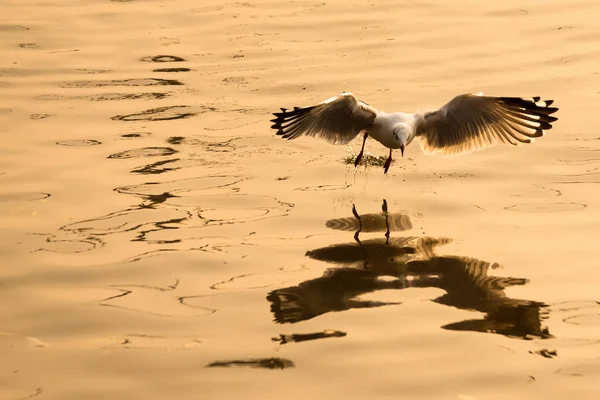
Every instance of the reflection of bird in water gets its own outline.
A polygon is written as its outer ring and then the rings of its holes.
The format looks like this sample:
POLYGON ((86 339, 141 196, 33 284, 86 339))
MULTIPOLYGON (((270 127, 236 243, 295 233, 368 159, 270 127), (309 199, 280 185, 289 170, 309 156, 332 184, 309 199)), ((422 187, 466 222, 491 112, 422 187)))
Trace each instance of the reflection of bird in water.
MULTIPOLYGON (((353 207, 355 222, 351 218, 331 220, 326 225, 335 227, 344 226, 346 231, 358 226, 354 243, 337 244, 309 251, 305 254, 312 259, 341 265, 341 268, 328 269, 322 277, 303 282, 296 286, 272 291, 267 298, 271 303, 271 309, 278 323, 288 322, 292 323, 312 318, 330 311, 343 311, 351 308, 381 306, 400 303, 372 302, 356 300, 357 296, 378 290, 411 287, 421 288, 430 287, 440 288, 447 293, 434 300, 439 304, 486 313, 484 319, 464 321, 446 325, 443 329, 492 332, 514 337, 529 338, 533 336, 544 338, 552 337, 547 330, 541 327, 545 307, 544 303, 508 298, 503 290, 510 286, 527 284, 527 279, 488 276, 489 269, 496 269, 498 265, 467 257, 442 256, 436 255, 435 248, 451 241, 445 238, 439 239, 427 237, 389 238, 390 222, 379 223, 373 230, 386 230, 386 239, 359 240, 359 235, 364 215, 359 216, 353 207)), ((384 218, 390 218, 385 211, 384 218)), ((384 200, 384 208, 388 207, 384 200)))

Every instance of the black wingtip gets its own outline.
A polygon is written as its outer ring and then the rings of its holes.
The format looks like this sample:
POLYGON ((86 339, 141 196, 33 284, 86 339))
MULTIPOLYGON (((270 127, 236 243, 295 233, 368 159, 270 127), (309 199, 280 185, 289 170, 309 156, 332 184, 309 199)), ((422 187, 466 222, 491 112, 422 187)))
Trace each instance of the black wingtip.
POLYGON ((514 97, 503 97, 499 99, 509 106, 513 106, 517 107, 524 108, 530 111, 534 111, 539 114, 547 116, 556 112, 559 109, 556 107, 549 107, 549 105, 553 104, 554 100, 547 100, 543 106, 540 106, 536 104, 539 101, 540 97, 533 97, 533 101, 522 98, 514 97))
POLYGON ((286 139, 291 140, 301 135, 297 133, 290 133, 289 130, 294 131, 294 127, 303 120, 307 113, 314 109, 317 106, 301 107, 294 106, 291 110, 282 107, 280 108, 281 112, 274 112, 271 114, 275 117, 269 121, 273 123, 270 128, 277 130, 276 134, 286 139))

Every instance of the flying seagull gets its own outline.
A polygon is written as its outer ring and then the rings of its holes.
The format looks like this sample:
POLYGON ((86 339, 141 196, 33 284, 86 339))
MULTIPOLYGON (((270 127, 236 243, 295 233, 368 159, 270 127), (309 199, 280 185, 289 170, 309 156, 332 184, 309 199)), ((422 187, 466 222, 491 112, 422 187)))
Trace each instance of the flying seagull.
POLYGON ((419 140, 422 151, 426 154, 434 154, 439 153, 451 155, 466 154, 499 144, 516 145, 533 142, 535 138, 543 136, 545 130, 551 129, 556 117, 550 116, 559 109, 551 106, 554 100, 542 100, 538 97, 529 98, 484 96, 480 93, 459 95, 437 110, 415 113, 388 113, 377 109, 359 100, 351 93, 343 92, 316 105, 304 107, 295 107, 291 111, 281 107, 281 112, 273 113, 276 118, 271 120, 273 129, 277 130, 277 134, 286 139, 294 139, 304 135, 322 138, 333 144, 346 144, 353 140, 359 133, 364 132, 362 147, 355 161, 357 167, 362 157, 367 137, 371 136, 389 149, 389 156, 384 165, 384 174, 388 171, 392 158, 392 149, 400 149, 403 156, 405 148, 416 138, 419 140))

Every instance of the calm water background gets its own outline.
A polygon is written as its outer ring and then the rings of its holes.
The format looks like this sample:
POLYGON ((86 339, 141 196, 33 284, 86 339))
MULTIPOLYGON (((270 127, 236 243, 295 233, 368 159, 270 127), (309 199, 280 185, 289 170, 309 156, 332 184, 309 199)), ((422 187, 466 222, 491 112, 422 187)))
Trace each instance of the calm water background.
MULTIPOLYGON (((489 399, 596 398, 600 391, 599 202, 597 109, 600 105, 600 31, 596 19, 600 8, 595 2, 509 1, 498 4, 465 2, 336 2, 60 1, 4 1, 0 6, 0 318, 0 399, 209 398, 374 398, 489 399), (393 164, 387 178, 377 166, 355 169, 343 162, 353 150, 313 140, 281 141, 269 128, 270 111, 317 102, 343 90, 352 91, 371 104, 390 111, 438 107, 460 92, 481 91, 492 94, 553 98, 561 109, 555 129, 531 147, 494 149, 461 158, 424 157, 416 145, 393 164)), ((387 154, 377 143, 368 143, 370 153, 387 154)))

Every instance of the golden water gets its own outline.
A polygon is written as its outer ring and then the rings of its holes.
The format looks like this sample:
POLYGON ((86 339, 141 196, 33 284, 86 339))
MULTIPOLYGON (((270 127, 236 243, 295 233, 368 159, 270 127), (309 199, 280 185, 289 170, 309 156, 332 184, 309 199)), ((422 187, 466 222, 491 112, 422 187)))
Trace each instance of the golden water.
MULTIPOLYGON (((0 313, 0 399, 266 399, 274 398, 427 399, 596 399, 600 390, 600 311, 598 255, 600 138, 597 128, 600 101, 600 5, 589 0, 575 4, 557 0, 524 2, 412 1, 253 2, 64 0, 58 1, 4 0, 0 5, 0 313), (493 95, 539 96, 556 100, 559 120, 547 136, 530 146, 491 149, 462 158, 425 157, 415 144, 393 163, 387 178, 377 164, 356 170, 344 161, 353 150, 308 138, 287 142, 270 131, 270 112, 320 101, 343 90, 351 91, 369 103, 389 111, 439 107, 458 93, 483 91, 493 95)), ((367 151, 385 157, 387 150, 369 141, 367 151)))

